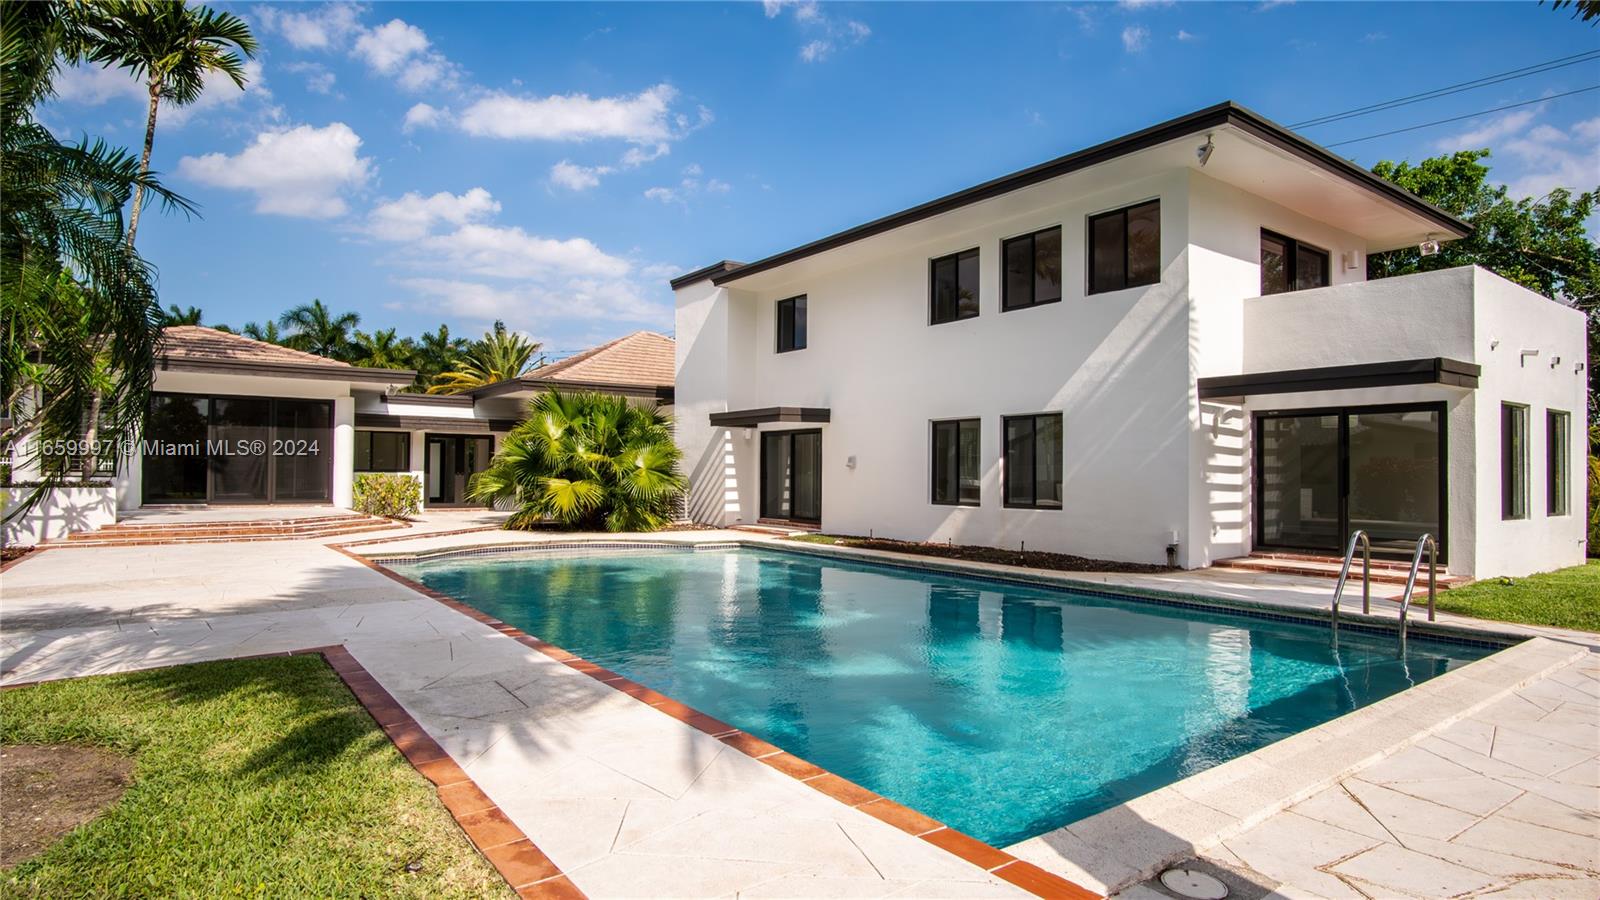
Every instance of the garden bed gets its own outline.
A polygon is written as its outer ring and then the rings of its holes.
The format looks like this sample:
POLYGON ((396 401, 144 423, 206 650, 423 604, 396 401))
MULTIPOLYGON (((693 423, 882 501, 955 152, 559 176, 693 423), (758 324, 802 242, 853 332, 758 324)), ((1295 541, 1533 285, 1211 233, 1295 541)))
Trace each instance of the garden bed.
POLYGON ((797 541, 903 553, 950 559, 1020 566, 1064 572, 1099 572, 1145 574, 1175 571, 1170 566, 1117 562, 1049 552, 1011 550, 981 546, 926 542, 915 542, 845 535, 813 534, 798 534, 787 539, 797 541))

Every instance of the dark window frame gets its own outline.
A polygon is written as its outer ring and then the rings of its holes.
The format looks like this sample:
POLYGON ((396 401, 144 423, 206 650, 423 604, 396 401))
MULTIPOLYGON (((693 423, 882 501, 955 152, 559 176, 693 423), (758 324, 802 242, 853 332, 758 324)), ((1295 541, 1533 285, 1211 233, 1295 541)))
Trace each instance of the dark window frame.
POLYGON ((785 353, 808 349, 808 320, 804 326, 796 326, 799 321, 795 313, 795 309, 803 309, 808 313, 807 294, 802 294, 776 301, 775 308, 775 345, 777 353, 785 353), (784 336, 783 321, 787 306, 789 317, 789 346, 784 346, 784 336))
POLYGON ((1044 412, 1001 416, 1001 458, 1004 464, 1001 488, 1001 500, 1004 508, 1055 511, 1060 511, 1066 508, 1064 487, 1066 438, 1064 415, 1063 411, 1048 411, 1044 412), (1062 456, 1060 470, 1062 499, 1059 505, 1040 505, 1037 491, 1038 475, 1040 455, 1038 451, 1038 419, 1054 418, 1061 421, 1061 444, 1060 449, 1062 456), (1012 422, 1026 419, 1033 421, 1034 448, 1031 455, 1032 466, 1027 478, 1032 488, 1033 501, 1029 503, 1018 503, 1011 500, 1011 481, 1014 475, 1010 459, 1009 427, 1012 422))
POLYGON ((940 419, 930 421, 929 441, 929 469, 930 501, 933 505, 974 508, 982 506, 981 489, 978 499, 970 501, 962 500, 960 496, 960 487, 962 479, 961 461, 962 457, 961 449, 962 425, 971 423, 976 426, 973 436, 978 442, 979 448, 978 470, 975 474, 981 483, 982 471, 981 446, 981 417, 964 417, 952 419, 940 419), (956 450, 956 498, 952 500, 939 500, 938 495, 938 484, 936 479, 937 465, 937 437, 940 426, 953 426, 955 430, 956 450))
MULTIPOLYGON (((1064 295, 1063 284, 1058 284, 1058 294, 1054 299, 1038 300, 1036 290, 1031 286, 1037 282, 1037 238, 1041 235, 1054 231, 1058 233, 1058 253, 1062 253, 1064 234, 1063 225, 1057 224, 1026 233, 1002 239, 999 262, 1000 266, 1001 313, 1034 308, 1061 302, 1064 295), (1025 241, 1029 243, 1029 256, 1035 267, 1029 290, 1029 300, 1025 303, 1012 303, 1007 265, 1010 246, 1025 241)), ((1058 267, 1062 265, 1063 254, 1058 260, 1058 267)))
POLYGON ((970 314, 962 315, 959 293, 960 287, 960 262, 969 256, 977 258, 981 262, 981 248, 973 247, 968 249, 931 259, 929 263, 928 302, 930 326, 968 320, 979 317, 981 313, 981 268, 979 274, 979 283, 973 286, 975 302, 973 310, 970 314), (937 302, 937 269, 940 263, 951 262, 956 266, 956 279, 958 294, 955 305, 955 315, 945 318, 939 317, 937 302))
MULTIPOLYGON (((1349 415, 1434 411, 1439 417, 1438 455, 1439 531, 1434 536, 1439 546, 1439 563, 1447 563, 1449 550, 1449 423, 1448 404, 1441 402, 1416 403, 1368 404, 1263 410, 1253 413, 1251 428, 1251 459, 1252 473, 1249 477, 1252 509, 1253 548, 1260 549, 1305 550, 1321 553, 1321 548, 1306 548, 1260 542, 1259 536, 1265 534, 1264 505, 1259 498, 1259 486, 1256 479, 1264 469, 1265 442, 1262 423, 1267 419, 1302 416, 1339 416, 1339 495, 1342 542, 1348 540, 1349 450, 1349 415)), ((1384 555, 1383 551, 1374 548, 1374 556, 1384 555)))
POLYGON ((1158 284, 1161 279, 1160 198, 1156 197, 1116 209, 1090 215, 1086 218, 1086 244, 1085 288, 1088 295, 1107 293, 1158 284), (1131 281, 1128 274, 1131 268, 1130 243, 1128 236, 1128 220, 1130 213, 1153 205, 1156 209, 1157 232, 1156 263, 1154 270, 1154 277, 1146 281, 1131 281), (1116 286, 1097 287, 1095 283, 1095 226, 1097 222, 1112 217, 1122 217, 1122 282, 1116 286))
POLYGON ((1571 473, 1571 413, 1564 410, 1546 409, 1546 517, 1565 517, 1571 515, 1572 478, 1571 473))
POLYGON ((1530 435, 1530 406, 1502 401, 1501 408, 1500 464, 1501 512, 1503 521, 1528 520, 1531 516, 1530 501, 1530 456, 1528 444, 1530 435))
POLYGON ((378 429, 356 429, 354 435, 355 444, 353 448, 353 473, 403 473, 412 471, 410 467, 410 454, 411 432, 393 431, 378 429), (373 435, 395 435, 400 437, 401 459, 401 467, 396 469, 364 468, 354 465, 354 462, 361 458, 360 445, 365 437, 368 446, 367 459, 372 460, 371 446, 373 435))
MULTIPOLYGON (((314 404, 327 408, 329 425, 326 437, 327 445, 326 452, 318 452, 325 460, 328 498, 324 500, 277 498, 278 455, 269 452, 266 467, 266 499, 218 499, 214 496, 213 479, 208 467, 205 496, 201 499, 169 500, 160 498, 146 499, 145 486, 141 484, 141 501, 152 503, 216 503, 220 505, 268 505, 276 503, 291 503, 307 505, 331 505, 333 501, 334 447, 337 431, 334 403, 332 399, 284 397, 255 394, 235 394, 188 391, 151 391, 151 403, 157 395, 208 399, 206 442, 214 439, 211 429, 217 418, 216 400, 245 400, 268 401, 267 424, 269 449, 277 438, 279 402, 314 404)), ((143 463, 141 451, 140 458, 141 470, 143 463)))
POLYGON ((1258 255, 1258 262, 1261 272, 1260 296, 1271 296, 1332 285, 1333 270, 1330 251, 1323 248, 1266 228, 1260 228, 1261 237, 1274 239, 1283 242, 1285 249, 1285 275, 1290 286, 1287 290, 1268 292, 1264 283, 1265 267, 1258 255), (1327 278, 1326 284, 1305 288, 1299 287, 1299 255, 1301 250, 1308 250, 1322 257, 1327 278))
POLYGON ((784 429, 758 432, 757 440, 761 443, 758 448, 759 490, 758 502, 759 518, 764 519, 820 524, 821 519, 822 467, 821 448, 822 428, 802 428, 798 429, 784 429), (797 437, 815 435, 818 440, 818 468, 816 476, 816 488, 818 516, 814 518, 794 515, 793 506, 794 479, 793 462, 795 457, 794 442, 797 437), (788 456, 790 463, 789 475, 791 498, 789 516, 771 515, 767 505, 769 478, 766 456, 766 446, 769 439, 785 440, 789 441, 788 456))

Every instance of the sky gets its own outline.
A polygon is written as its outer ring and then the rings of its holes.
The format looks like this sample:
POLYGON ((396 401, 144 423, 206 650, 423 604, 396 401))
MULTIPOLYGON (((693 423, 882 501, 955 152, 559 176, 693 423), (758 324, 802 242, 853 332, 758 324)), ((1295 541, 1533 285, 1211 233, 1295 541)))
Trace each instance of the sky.
MULTIPOLYGON (((395 327, 410 336, 446 322, 454 333, 475 336, 499 318, 560 356, 639 329, 672 333, 670 277, 724 258, 750 260, 1227 99, 1288 125, 1600 48, 1600 29, 1535 3, 767 3, 526 3, 214 4, 249 20, 261 44, 245 91, 217 81, 194 106, 161 109, 152 164, 167 185, 199 205, 199 218, 147 213, 138 231, 139 249, 159 268, 161 303, 201 307, 205 324, 263 322, 313 298, 360 315, 362 329, 395 327)), ((1488 146, 1492 177, 1521 197, 1600 185, 1600 90, 1334 148, 1363 165, 1488 146)), ((1302 131, 1326 145, 1600 85, 1600 61, 1592 60, 1302 131)), ((119 69, 66 70, 40 120, 64 137, 96 136, 136 148, 142 139, 145 92, 119 69)))

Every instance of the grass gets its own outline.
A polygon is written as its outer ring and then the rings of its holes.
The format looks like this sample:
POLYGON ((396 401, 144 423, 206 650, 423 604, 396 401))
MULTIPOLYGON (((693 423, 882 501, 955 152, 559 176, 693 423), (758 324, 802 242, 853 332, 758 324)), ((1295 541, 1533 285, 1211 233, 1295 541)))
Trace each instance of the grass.
POLYGON ((1474 617, 1533 625, 1549 626, 1600 632, 1600 559, 1590 559, 1587 564, 1521 578, 1492 578, 1442 592, 1438 595, 1437 606, 1442 610, 1474 617))
POLYGON ((68 897, 149 896, 236 896, 461 897, 510 896, 504 881, 467 841, 429 783, 413 770, 320 656, 305 656, 197 664, 123 675, 92 677, 0 692, 0 743, 71 743, 109 747, 134 756, 133 782, 121 800, 41 854, 0 874, 0 895, 68 897))

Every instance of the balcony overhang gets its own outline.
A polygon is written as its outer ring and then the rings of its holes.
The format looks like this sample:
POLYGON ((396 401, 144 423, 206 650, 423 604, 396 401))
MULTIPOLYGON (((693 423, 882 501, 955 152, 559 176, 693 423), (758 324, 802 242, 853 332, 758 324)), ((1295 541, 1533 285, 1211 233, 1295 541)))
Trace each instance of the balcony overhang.
POLYGON ((1352 365, 1276 371, 1238 375, 1205 377, 1198 379, 1199 399, 1204 400, 1226 400, 1241 401, 1249 396, 1319 391, 1354 390, 1407 385, 1439 384, 1471 390, 1477 388, 1481 369, 1479 365, 1443 357, 1433 357, 1352 365))
POLYGON ((714 426, 737 427, 746 427, 769 423, 828 423, 831 418, 831 410, 827 408, 783 407, 769 407, 714 413, 710 414, 710 424, 714 426))

